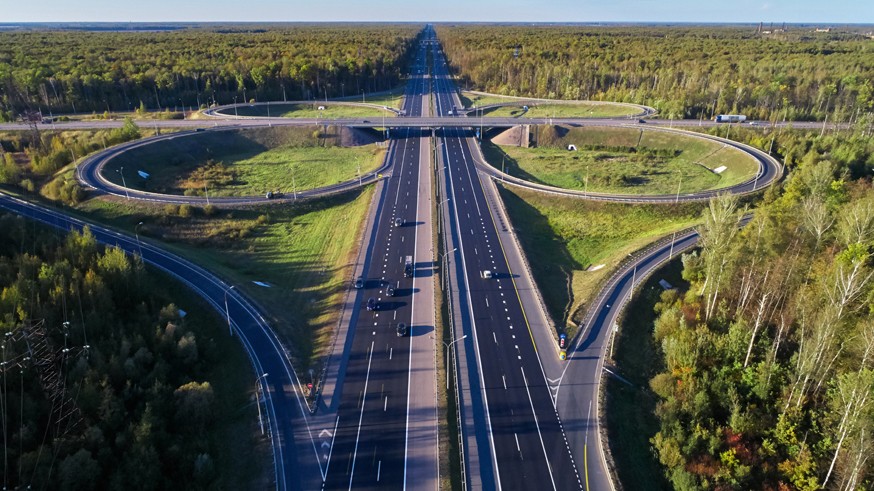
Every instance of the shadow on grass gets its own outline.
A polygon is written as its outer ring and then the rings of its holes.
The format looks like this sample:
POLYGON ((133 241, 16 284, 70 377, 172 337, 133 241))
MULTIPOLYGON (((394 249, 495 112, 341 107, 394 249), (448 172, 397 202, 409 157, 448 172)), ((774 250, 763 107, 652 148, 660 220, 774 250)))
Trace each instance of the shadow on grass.
POLYGON ((499 190, 512 223, 520 226, 524 224, 525 233, 517 235, 532 271, 535 280, 551 317, 558 322, 563 324, 568 306, 572 303, 571 293, 568 287, 571 271, 583 268, 570 254, 564 241, 553 231, 546 216, 508 189, 498 186, 499 190))
POLYGON ((607 403, 605 410, 608 439, 618 478, 625 489, 668 490, 672 488, 664 477, 664 470, 650 441, 659 429, 659 423, 655 414, 658 397, 649 389, 649 380, 663 370, 663 361, 660 350, 653 338, 654 323, 657 316, 653 308, 659 302, 662 289, 657 283, 661 278, 681 288, 689 286, 681 278, 682 265, 680 259, 675 259, 650 277, 625 309, 613 355, 616 373, 629 381, 630 385, 610 377, 604 387, 607 403))
POLYGON ((500 146, 496 145, 490 141, 483 141, 482 150, 484 156, 487 162, 498 170, 503 170, 507 174, 527 181, 539 184, 548 184, 527 172, 520 167, 517 161, 506 153, 500 146))

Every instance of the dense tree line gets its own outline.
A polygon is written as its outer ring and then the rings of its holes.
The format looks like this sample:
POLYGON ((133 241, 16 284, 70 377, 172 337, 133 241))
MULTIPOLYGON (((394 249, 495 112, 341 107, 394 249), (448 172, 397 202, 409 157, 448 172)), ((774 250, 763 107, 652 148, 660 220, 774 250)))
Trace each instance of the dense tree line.
POLYGON ((709 118, 722 113, 743 113, 755 119, 808 120, 852 121, 874 108, 874 43, 859 33, 813 33, 809 30, 766 35, 757 34, 755 28, 701 27, 650 27, 500 26, 465 25, 461 26, 437 26, 437 32, 453 70, 472 88, 501 94, 566 99, 584 99, 629 102, 654 106, 669 118, 709 118))
MULTIPOLYGON (((203 307, 191 308, 188 317, 171 302, 173 289, 119 249, 99 246, 89 231, 60 236, 8 215, 0 215, 0 332, 3 336, 0 394, 4 459, 3 486, 7 489, 202 489, 227 487, 232 478, 224 467, 232 450, 220 435, 244 413, 238 408, 248 403, 245 393, 229 394, 228 381, 216 378, 222 363, 245 364, 244 357, 222 352, 212 335, 221 333, 203 307)), ((243 424, 244 435, 236 435, 237 444, 246 446, 251 426, 243 424)))
POLYGON ((220 103, 253 100, 286 100, 332 97, 391 89, 397 85, 405 73, 420 25, 314 25, 278 26, 248 30, 242 27, 214 28, 197 28, 160 32, 89 32, 50 30, 0 32, 0 108, 7 120, 23 109, 59 112, 126 111, 143 106, 152 109, 220 103))
POLYGON ((684 296, 674 291, 664 292, 653 333, 664 357, 663 371, 651 380, 651 389, 660 397, 656 413, 661 429, 651 440, 673 486, 679 490, 707 489, 836 490, 872 489, 874 474, 874 360, 874 190, 869 176, 853 180, 851 164, 857 160, 874 162, 874 147, 869 140, 835 136, 808 140, 794 164, 795 172, 781 189, 771 189, 747 226, 738 228, 744 210, 735 197, 725 196, 712 200, 700 229, 702 250, 683 256, 684 277, 692 284, 684 296))

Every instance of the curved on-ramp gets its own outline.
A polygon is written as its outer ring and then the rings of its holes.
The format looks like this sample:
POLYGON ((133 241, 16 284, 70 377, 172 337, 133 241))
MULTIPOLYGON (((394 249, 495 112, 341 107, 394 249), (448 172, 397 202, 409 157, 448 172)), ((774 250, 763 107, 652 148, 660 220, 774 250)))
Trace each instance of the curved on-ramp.
POLYGON ((201 113, 209 117, 224 119, 287 119, 286 117, 280 116, 241 116, 234 114, 226 114, 226 111, 236 110, 242 108, 258 106, 267 107, 269 112, 270 106, 295 105, 314 105, 327 106, 332 105, 339 106, 362 107, 381 110, 393 113, 395 115, 402 115, 403 111, 393 107, 363 102, 339 101, 327 100, 329 101, 311 101, 276 101, 245 103, 238 103, 219 106, 205 110, 201 113))
MULTIPOLYGON (((391 165, 394 147, 390 145, 382 164, 379 168, 356 179, 322 187, 298 191, 292 195, 287 194, 281 198, 268 199, 264 196, 220 197, 190 196, 149 192, 126 187, 110 181, 103 174, 104 167, 114 158, 133 149, 174 139, 190 137, 206 131, 239 131, 239 128, 232 127, 203 130, 183 131, 150 137, 113 146, 105 150, 86 157, 77 168, 77 178, 81 184, 100 193, 112 195, 128 199, 133 199, 172 204, 204 205, 208 204, 223 205, 244 205, 286 202, 294 200, 327 196, 347 191, 376 181, 391 165)), ((268 127, 263 125, 247 127, 251 128, 268 127)))
MULTIPOLYGON (((535 191, 561 196, 602 201, 630 203, 666 203, 700 201, 707 200, 721 193, 729 193, 741 195, 751 194, 759 191, 782 178, 783 174, 783 167, 779 160, 767 153, 749 145, 716 136, 684 130, 664 128, 647 128, 646 131, 657 131, 677 133, 691 137, 715 141, 732 147, 745 153, 758 162, 759 167, 755 175, 746 181, 732 186, 690 193, 682 193, 663 195, 637 195, 588 192, 561 188, 533 182, 506 174, 487 162, 480 148, 479 151, 481 160, 478 164, 480 171, 501 182, 535 191)), ((613 124, 604 124, 608 127, 638 127, 633 125, 613 124)))

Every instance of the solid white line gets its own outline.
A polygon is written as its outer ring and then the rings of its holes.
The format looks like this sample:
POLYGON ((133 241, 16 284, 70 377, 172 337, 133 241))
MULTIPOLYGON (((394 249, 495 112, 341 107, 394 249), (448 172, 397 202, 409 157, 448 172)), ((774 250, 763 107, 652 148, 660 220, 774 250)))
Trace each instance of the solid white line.
POLYGON ((550 462, 539 426, 538 420, 529 389, 527 379, 524 372, 524 368, 520 367, 525 385, 526 391, 528 395, 529 401, 540 441, 552 484, 553 489, 557 491, 550 462))
POLYGON ((351 491, 353 486, 354 471, 357 453, 363 419, 363 414, 365 405, 368 382, 369 382, 369 376, 373 354, 374 348, 374 343, 372 340, 370 351, 363 395, 361 405, 360 415, 354 450, 352 463, 349 482, 349 490, 351 491))

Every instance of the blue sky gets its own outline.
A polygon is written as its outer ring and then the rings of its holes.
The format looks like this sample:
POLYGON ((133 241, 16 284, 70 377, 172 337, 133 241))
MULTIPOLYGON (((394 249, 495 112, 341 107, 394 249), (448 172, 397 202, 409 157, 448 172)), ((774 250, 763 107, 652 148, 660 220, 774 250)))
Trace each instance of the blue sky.
POLYGON ((483 21, 550 22, 638 21, 645 22, 761 22, 848 23, 874 23, 874 0, 538 0, 441 0, 428 2, 392 0, 92 0, 0 0, 0 22, 125 21, 144 22, 167 21, 483 21))

